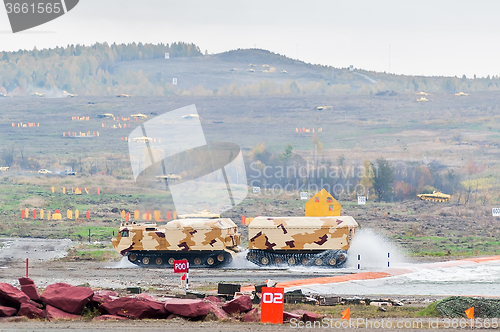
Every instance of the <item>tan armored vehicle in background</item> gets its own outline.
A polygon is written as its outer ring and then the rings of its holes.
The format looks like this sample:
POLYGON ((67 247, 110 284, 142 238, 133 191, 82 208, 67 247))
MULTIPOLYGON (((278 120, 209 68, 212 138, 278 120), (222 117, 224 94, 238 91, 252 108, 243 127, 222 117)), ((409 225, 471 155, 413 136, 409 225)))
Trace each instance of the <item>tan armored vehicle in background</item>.
POLYGON ((229 218, 191 218, 174 220, 162 226, 152 223, 124 223, 120 228, 117 237, 112 240, 113 247, 121 254, 128 257, 129 261, 139 266, 158 267, 173 267, 174 260, 187 259, 192 267, 212 267, 221 266, 229 263, 240 249, 239 247, 241 236, 238 232, 237 227, 229 218))
POLYGON ((101 118, 114 118, 114 115, 110 113, 105 113, 103 114, 99 114, 98 117, 101 118))
POLYGON ((221 218, 220 214, 214 214, 207 210, 204 210, 197 213, 188 214, 180 215, 177 217, 180 219, 188 219, 197 218, 208 219, 221 218))
POLYGON ((169 174, 163 175, 159 175, 155 177, 157 181, 165 181, 170 182, 179 181, 183 178, 181 176, 171 173, 169 174))
POLYGON ((421 194, 417 195, 421 200, 439 202, 444 202, 449 201, 451 197, 450 195, 439 192, 433 191, 433 193, 431 194, 421 194))
POLYGON ((258 217, 253 219, 248 227, 249 233, 249 251, 247 255, 248 260, 260 266, 281 265, 308 265, 338 267, 344 265, 347 259, 347 254, 352 238, 357 230, 358 226, 357 222, 350 216, 340 216, 340 204, 329 194, 324 189, 311 198, 306 205, 306 217, 258 217))

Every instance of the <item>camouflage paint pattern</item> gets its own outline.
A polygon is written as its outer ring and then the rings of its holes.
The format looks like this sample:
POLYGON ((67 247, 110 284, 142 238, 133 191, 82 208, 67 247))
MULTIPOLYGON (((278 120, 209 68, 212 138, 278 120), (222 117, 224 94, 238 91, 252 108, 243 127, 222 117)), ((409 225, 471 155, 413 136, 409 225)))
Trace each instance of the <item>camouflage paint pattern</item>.
POLYGON ((339 249, 348 250, 349 248, 351 239, 359 226, 351 216, 339 216, 337 217, 258 217, 253 220, 248 227, 249 235, 249 249, 297 251, 308 250, 322 250, 339 249))
POLYGON ((137 224, 131 223, 123 224, 120 228, 116 238, 112 239, 112 244, 115 249, 123 255, 130 251, 146 250, 151 251, 160 250, 164 251, 217 250, 222 250, 238 246, 241 240, 241 236, 238 232, 237 226, 229 219, 225 218, 211 219, 201 219, 190 219, 174 220, 164 225, 159 226, 151 223, 145 224, 137 224))

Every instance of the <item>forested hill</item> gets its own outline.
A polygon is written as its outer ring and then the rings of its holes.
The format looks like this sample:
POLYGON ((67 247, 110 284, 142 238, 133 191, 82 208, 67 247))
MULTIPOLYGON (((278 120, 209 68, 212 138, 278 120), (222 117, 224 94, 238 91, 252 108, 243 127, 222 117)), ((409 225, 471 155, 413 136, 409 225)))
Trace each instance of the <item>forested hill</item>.
POLYGON ((259 95, 313 95, 368 94, 393 96, 398 94, 424 91, 430 93, 448 93, 490 91, 500 91, 499 76, 478 78, 454 77, 431 77, 398 75, 362 70, 355 68, 335 68, 327 66, 309 64, 264 50, 256 49, 240 49, 213 55, 203 54, 198 46, 182 42, 170 44, 117 44, 97 43, 91 46, 73 45, 51 49, 10 52, 0 52, 0 95, 28 95, 32 93, 67 92, 80 95, 114 95, 124 93, 134 95, 186 95, 207 96, 230 95, 238 96, 259 95), (165 59, 165 53, 169 53, 169 59, 165 59))
POLYGON ((0 52, 0 92, 18 94, 24 94, 32 91, 57 89, 76 92, 83 94, 96 94, 98 88, 115 87, 120 88, 120 76, 116 76, 115 70, 117 62, 140 60, 164 59, 167 52, 171 58, 180 57, 202 56, 199 46, 192 44, 180 42, 170 44, 144 44, 140 43, 118 44, 97 43, 91 46, 71 45, 49 49, 27 51, 21 50, 14 52, 0 52))

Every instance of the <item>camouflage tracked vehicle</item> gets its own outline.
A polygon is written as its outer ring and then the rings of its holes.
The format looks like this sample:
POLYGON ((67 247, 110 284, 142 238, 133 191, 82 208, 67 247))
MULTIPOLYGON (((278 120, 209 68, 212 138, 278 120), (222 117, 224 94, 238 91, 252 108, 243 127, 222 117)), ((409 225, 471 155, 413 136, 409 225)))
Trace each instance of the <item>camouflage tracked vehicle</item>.
POLYGON ((340 216, 340 204, 323 189, 306 204, 306 217, 258 217, 253 219, 249 226, 249 250, 247 256, 248 260, 260 266, 289 265, 340 267, 344 265, 347 259, 347 253, 351 240, 358 228, 356 221, 351 216, 340 216))
POLYGON ((449 201, 451 197, 450 195, 439 192, 433 191, 433 193, 431 194, 421 194, 417 195, 421 200, 439 202, 445 202, 449 201))
POLYGON ((239 247, 241 236, 238 232, 237 227, 229 218, 188 218, 180 220, 174 220, 162 226, 151 223, 126 223, 121 226, 117 237, 112 240, 113 247, 121 254, 128 257, 129 261, 139 266, 156 267, 173 267, 174 260, 187 259, 192 267, 216 267, 228 264, 240 249, 239 247))

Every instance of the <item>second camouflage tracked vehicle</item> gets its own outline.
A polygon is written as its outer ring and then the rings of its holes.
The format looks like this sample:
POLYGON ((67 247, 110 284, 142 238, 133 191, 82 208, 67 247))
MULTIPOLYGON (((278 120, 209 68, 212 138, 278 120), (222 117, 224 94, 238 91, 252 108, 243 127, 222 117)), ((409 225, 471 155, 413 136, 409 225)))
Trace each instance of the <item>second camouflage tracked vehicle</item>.
POLYGON ((239 246, 241 237, 237 230, 237 226, 228 218, 191 218, 174 220, 162 226, 152 223, 124 223, 120 228, 117 237, 112 240, 113 247, 123 255, 128 257, 129 261, 139 266, 156 267, 173 267, 174 260, 187 259, 192 267, 216 267, 228 264, 240 250, 239 246))
POLYGON ((309 265, 339 267, 345 263, 351 239, 357 228, 357 224, 353 218, 349 216, 337 217, 282 217, 278 218, 264 217, 256 217, 249 226, 249 251, 247 255, 248 260, 260 266, 281 265, 309 265))
POLYGON ((335 267, 340 267, 344 265, 347 259, 347 253, 351 240, 358 228, 356 221, 351 216, 340 216, 340 204, 323 189, 306 204, 306 217, 258 217, 253 219, 248 228, 249 243, 248 260, 260 266, 283 265, 305 265, 335 267))

